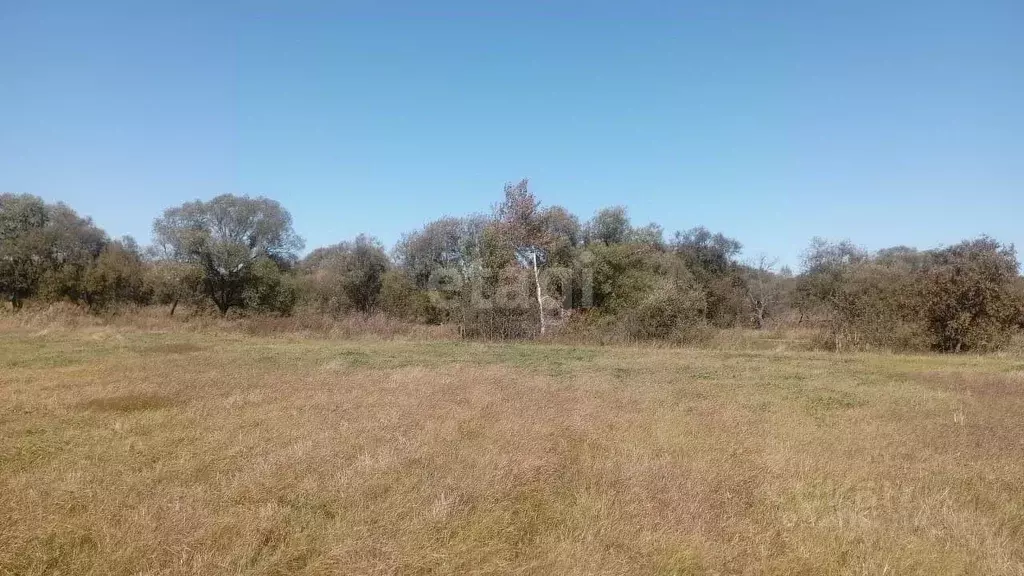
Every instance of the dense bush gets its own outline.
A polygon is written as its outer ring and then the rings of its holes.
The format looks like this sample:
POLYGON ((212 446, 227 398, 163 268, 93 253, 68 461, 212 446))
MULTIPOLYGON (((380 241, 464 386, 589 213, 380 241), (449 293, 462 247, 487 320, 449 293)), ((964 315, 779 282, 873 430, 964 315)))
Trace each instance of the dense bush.
POLYGON ((146 265, 134 240, 128 238, 108 243, 99 255, 86 270, 83 285, 83 300, 92 308, 107 308, 118 303, 128 303, 138 305, 149 304, 153 298, 152 288, 146 283, 146 265))
POLYGON ((374 312, 378 306, 385 276, 392 264, 380 242, 365 235, 359 235, 354 242, 343 242, 333 246, 315 249, 300 264, 300 269, 308 278, 305 285, 310 302, 321 311, 338 315, 354 311, 365 313, 374 312))
POLYGON ((280 265, 269 257, 261 257, 254 262, 242 296, 243 308, 259 312, 281 315, 290 315, 295 307, 299 297, 297 284, 294 275, 282 269, 280 265))
POLYGON ((154 223, 153 245, 143 252, 132 239, 111 240, 101 229, 63 204, 49 204, 31 195, 0 194, 0 293, 16 311, 27 298, 74 304, 92 312, 111 311, 122 305, 161 304, 170 315, 185 304, 193 317, 215 311, 224 315, 267 318, 265 325, 281 325, 289 314, 301 316, 301 325, 328 324, 357 317, 440 326, 469 338, 519 339, 570 333, 600 342, 693 342, 706 339, 711 330, 734 328, 775 329, 791 324, 819 331, 821 344, 835 350, 863 348, 948 352, 989 351, 1003 347, 1024 324, 1024 289, 1014 248, 984 237, 939 249, 922 251, 901 246, 870 253, 849 242, 812 241, 799 274, 778 270, 768 257, 741 261, 739 241, 699 226, 668 238, 658 224, 634 226, 624 206, 600 209, 585 223, 562 206, 542 206, 525 180, 505 186, 503 197, 490 214, 440 218, 402 237, 390 255, 378 240, 366 235, 314 250, 300 260, 302 242, 293 229, 290 213, 270 199, 224 195, 167 209, 154 223))
POLYGON ((49 205, 34 196, 5 194, 0 196, 0 292, 17 310, 25 298, 36 296, 52 301, 66 300, 99 309, 115 302, 149 303, 149 295, 145 287, 145 270, 138 248, 131 238, 112 242, 89 218, 83 218, 63 204, 49 205))
POLYGON ((984 237, 947 248, 922 252, 902 247, 882 251, 873 255, 857 249, 848 243, 832 244, 817 240, 805 258, 805 270, 798 289, 819 305, 825 314, 828 338, 836 349, 859 344, 892 349, 932 350, 951 352, 995 350, 1007 343, 1020 324, 1024 302, 1021 296, 1018 264, 1014 248, 984 237))
POLYGON ((966 241, 950 248, 929 252, 928 264, 921 272, 922 293, 919 300, 922 315, 935 339, 935 347, 944 351, 959 352, 965 350, 986 351, 996 349, 1007 343, 1022 317, 1022 302, 1020 298, 1018 261, 1013 246, 1004 246, 989 238, 982 238, 972 241, 966 241))
POLYGON ((195 306, 200 304, 205 298, 202 293, 203 273, 200 267, 192 263, 178 261, 171 259, 163 259, 158 257, 150 262, 146 269, 145 278, 147 289, 152 296, 152 303, 169 306, 169 314, 173 315, 180 304, 195 306))
POLYGON ((392 317, 411 321, 426 322, 430 316, 431 303, 428 295, 416 287, 415 283, 409 275, 399 270, 389 270, 382 275, 380 284, 379 307, 382 312, 392 317))

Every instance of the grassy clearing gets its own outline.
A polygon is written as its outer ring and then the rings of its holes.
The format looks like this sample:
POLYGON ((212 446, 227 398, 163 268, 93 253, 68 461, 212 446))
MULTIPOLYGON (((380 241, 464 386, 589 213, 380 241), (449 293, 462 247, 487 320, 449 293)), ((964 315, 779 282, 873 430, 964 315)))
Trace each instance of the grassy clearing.
POLYGON ((95 330, 0 333, 0 571, 13 574, 355 573, 696 574, 707 573, 1020 574, 1024 569, 1024 361, 1015 357, 843 356, 807 352, 673 350, 424 342, 366 342, 95 330))

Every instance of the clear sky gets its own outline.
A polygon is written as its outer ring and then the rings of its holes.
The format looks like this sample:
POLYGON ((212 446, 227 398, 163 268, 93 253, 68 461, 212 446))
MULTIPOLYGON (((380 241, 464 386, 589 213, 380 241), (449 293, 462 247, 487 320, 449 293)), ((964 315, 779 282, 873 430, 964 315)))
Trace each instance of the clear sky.
POLYGON ((527 176, 544 203, 564 205, 585 218, 603 205, 625 204, 638 224, 656 220, 670 232, 702 224, 740 239, 749 255, 765 252, 793 264, 811 237, 849 238, 870 249, 899 244, 933 247, 983 233, 1024 247, 1024 3, 1020 0, 942 0, 619 2, 572 3, 535 0, 508 2, 108 1, 0 0, 0 191, 25 192, 68 203, 115 235, 131 234, 148 243, 151 223, 165 207, 226 192, 273 197, 286 205, 310 248, 369 232, 390 243, 437 216, 486 210, 499 199, 503 182, 527 176))

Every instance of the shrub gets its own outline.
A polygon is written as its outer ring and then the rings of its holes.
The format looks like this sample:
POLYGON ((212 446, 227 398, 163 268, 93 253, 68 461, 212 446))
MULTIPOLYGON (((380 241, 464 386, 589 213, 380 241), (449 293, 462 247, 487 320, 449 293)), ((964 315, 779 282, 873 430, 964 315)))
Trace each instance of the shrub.
POLYGON ((922 276, 923 295, 920 300, 924 317, 939 350, 951 352, 995 350, 1008 343, 1021 317, 1022 301, 1018 286, 1019 277, 1016 253, 1012 246, 1004 246, 989 238, 984 237, 930 253, 932 263, 922 276))
POLYGON ((379 307, 382 312, 396 318, 424 322, 430 314, 431 303, 429 297, 425 292, 418 290, 412 279, 402 271, 392 270, 385 273, 381 279, 381 287, 379 297, 379 307))
POLYGON ((833 244, 818 242, 812 248, 799 290, 817 301, 826 313, 826 339, 838 351, 845 346, 885 348, 895 350, 935 350, 944 352, 987 351, 998 349, 1009 341, 1019 325, 1024 307, 1015 250, 985 237, 943 249, 921 252, 901 247, 884 250, 873 256, 858 250, 847 243, 833 244))
POLYGON ((243 300, 245 308, 258 312, 287 316, 293 311, 298 299, 298 292, 295 280, 293 276, 282 271, 276 263, 268 258, 260 258, 252 265, 251 278, 243 294, 243 300))

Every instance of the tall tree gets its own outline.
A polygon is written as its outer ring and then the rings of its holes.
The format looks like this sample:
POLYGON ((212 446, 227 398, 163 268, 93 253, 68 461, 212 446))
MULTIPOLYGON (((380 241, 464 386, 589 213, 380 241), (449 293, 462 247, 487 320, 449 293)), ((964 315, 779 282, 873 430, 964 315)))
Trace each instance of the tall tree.
POLYGON ((614 206, 599 210, 587 225, 587 234, 590 242, 602 243, 606 245, 619 244, 628 242, 632 229, 627 210, 624 206, 614 206))
POLYGON ((391 264, 382 244, 377 239, 360 233, 353 242, 344 242, 331 246, 314 250, 300 263, 300 268, 313 276, 318 288, 316 289, 321 305, 341 310, 351 307, 362 312, 372 312, 377 306, 382 288, 384 276, 391 264))
POLYGON ((24 299, 34 294, 44 273, 48 262, 44 228, 50 219, 45 203, 38 197, 27 195, 1 194, 0 199, 0 294, 10 301, 15 309, 20 309, 24 299))
POLYGON ((1022 306, 1017 289, 1019 278, 1019 266, 1014 246, 1001 244, 987 236, 928 253, 932 261, 920 283, 924 288, 921 300, 923 312, 940 350, 950 352, 996 349, 1008 340, 1014 328, 1021 318, 1022 306))
POLYGON ((751 261, 744 267, 743 272, 744 285, 752 319, 757 329, 764 329, 768 318, 773 315, 783 292, 782 277, 774 270, 778 260, 769 259, 766 255, 762 255, 751 261))
POLYGON ((428 223, 420 230, 403 235, 394 250, 395 260, 404 271, 410 275, 420 289, 427 290, 430 286, 432 277, 442 270, 462 276, 468 275, 470 270, 481 258, 481 246, 485 229, 490 222, 483 216, 470 216, 465 218, 445 217, 428 223))
POLYGON ((291 216, 278 202, 265 198, 252 198, 245 196, 222 195, 205 202, 196 200, 167 210, 154 222, 154 236, 157 242, 165 245, 173 260, 197 265, 203 272, 202 289, 224 315, 231 307, 244 305, 246 289, 259 279, 255 269, 259 259, 268 259, 278 266, 288 266, 296 260, 296 252, 302 248, 303 242, 293 229, 291 216))
POLYGON ((492 219, 483 215, 471 215, 463 218, 446 217, 428 223, 420 230, 404 235, 394 250, 394 259, 400 270, 410 278, 417 288, 425 294, 430 303, 424 307, 426 319, 433 323, 456 321, 464 328, 476 293, 482 293, 486 268, 490 265, 487 261, 496 252, 484 248, 491 241, 492 219))
POLYGON ((75 302, 89 304, 89 295, 86 283, 88 271, 100 256, 109 241, 105 233, 95 225, 90 218, 83 218, 70 208, 62 204, 57 204, 51 207, 46 237, 50 264, 42 282, 41 293, 50 300, 66 299, 75 302))
POLYGON ((147 284, 146 266, 138 246, 134 239, 129 236, 108 243, 86 271, 83 286, 83 299, 90 308, 101 309, 115 303, 128 303, 142 305, 149 303, 152 295, 152 289, 147 284))
POLYGON ((830 336, 836 351, 841 351, 845 340, 850 334, 853 322, 858 313, 857 296, 852 280, 858 266, 869 260, 869 253, 847 240, 836 243, 831 243, 821 237, 815 237, 802 256, 802 272, 797 288, 798 294, 810 301, 815 302, 822 306, 827 313, 830 336))
POLYGON ((705 317, 715 325, 722 327, 734 325, 744 309, 746 302, 742 278, 736 258, 742 247, 739 242, 720 233, 714 233, 703 227, 697 227, 683 232, 677 232, 670 246, 673 252, 681 258, 696 280, 704 288, 706 305, 705 317))
POLYGON ((67 298, 77 302, 85 301, 85 275, 108 242, 106 235, 88 218, 83 218, 65 204, 48 205, 34 195, 0 195, 0 290, 16 309, 21 307, 22 299, 38 294, 53 300, 67 298))
POLYGON ((532 267, 539 318, 539 329, 542 336, 546 332, 545 307, 545 296, 540 279, 540 263, 545 262, 548 254, 544 248, 550 244, 549 230, 545 228, 539 201, 529 189, 528 180, 524 179, 515 184, 507 183, 504 190, 504 201, 497 206, 496 215, 501 231, 513 247, 520 261, 524 264, 532 267))
POLYGON ((683 232, 676 232, 672 245, 672 249, 683 258, 694 273, 701 276, 725 275, 735 263, 734 259, 743 247, 739 242, 720 233, 713 233, 705 227, 697 227, 683 232))

